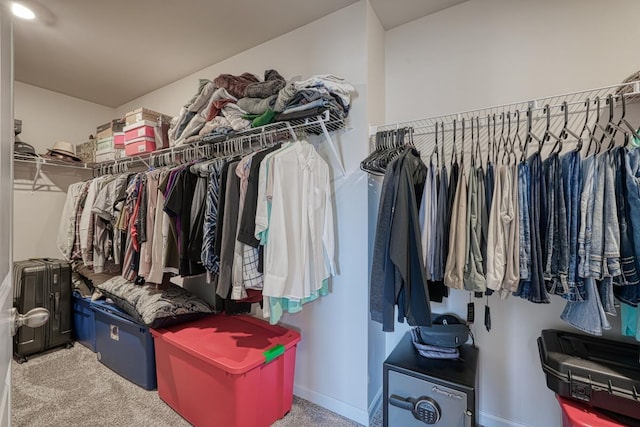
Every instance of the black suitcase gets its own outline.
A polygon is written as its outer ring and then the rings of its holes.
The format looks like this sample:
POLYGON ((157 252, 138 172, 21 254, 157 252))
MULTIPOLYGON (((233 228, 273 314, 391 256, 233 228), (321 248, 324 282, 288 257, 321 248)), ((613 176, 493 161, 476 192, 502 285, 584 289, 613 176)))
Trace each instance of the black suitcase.
POLYGON ((48 259, 45 258, 14 262, 14 305, 20 314, 24 314, 36 307, 43 307, 49 310, 49 320, 42 326, 35 328, 21 327, 14 336, 13 347, 14 357, 21 363, 27 360, 27 356, 35 354, 64 345, 72 347, 72 298, 71 269, 69 263, 63 260, 48 259))
POLYGON ((543 370, 546 375, 547 386, 561 396, 585 402, 596 408, 602 409, 610 413, 620 414, 635 419, 640 419, 640 345, 619 342, 591 336, 556 330, 543 330, 538 340, 538 347, 543 370))

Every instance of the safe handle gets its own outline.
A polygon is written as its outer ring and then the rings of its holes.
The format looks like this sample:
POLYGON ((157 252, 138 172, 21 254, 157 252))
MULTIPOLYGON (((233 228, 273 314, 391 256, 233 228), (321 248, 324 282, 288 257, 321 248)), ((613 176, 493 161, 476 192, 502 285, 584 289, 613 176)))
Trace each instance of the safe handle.
POLYGON ((412 400, 403 398, 403 397, 393 394, 389 397, 389 403, 394 406, 407 410, 412 411, 414 410, 414 403, 412 400))

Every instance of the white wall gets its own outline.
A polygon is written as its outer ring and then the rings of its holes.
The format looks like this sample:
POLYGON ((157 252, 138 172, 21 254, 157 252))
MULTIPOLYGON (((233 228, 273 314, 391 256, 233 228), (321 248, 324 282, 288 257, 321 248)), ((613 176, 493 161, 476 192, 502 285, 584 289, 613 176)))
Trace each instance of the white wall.
MULTIPOLYGON (((14 168, 14 214, 13 218, 14 236, 14 260, 21 260, 33 257, 62 257, 56 246, 56 236, 68 185, 90 177, 90 172, 72 169, 48 166, 43 167, 43 177, 37 182, 44 185, 32 192, 32 181, 36 171, 35 166, 15 163, 14 168)), ((95 133, 96 126, 109 120, 115 115, 113 109, 19 82, 14 82, 14 117, 22 121, 21 140, 34 146, 38 153, 43 154, 57 141, 63 140, 76 144, 87 140, 88 136, 95 133)))
MULTIPOLYGON (((385 31, 371 5, 367 2, 367 119, 370 124, 384 123, 385 95, 384 85, 385 81, 384 67, 385 31)), ((373 414, 382 402, 382 367, 385 355, 384 349, 386 337, 382 331, 379 323, 368 320, 368 397, 369 413, 373 414)), ((379 198, 379 194, 368 191, 369 219, 369 239, 375 234, 372 230, 375 226, 375 220, 379 198)), ((368 253, 369 267, 372 256, 373 244, 370 240, 368 253)))
MULTIPOLYGON (((607 1, 585 0, 472 0, 386 32, 386 123, 404 121, 607 85, 619 82, 640 68, 640 57, 627 53, 636 52, 640 31, 636 21, 640 13, 640 3, 632 0, 607 1)), ((502 301, 494 297, 490 299, 493 327, 489 334, 482 325, 484 300, 476 300, 476 341, 480 348, 480 420, 484 426, 560 426, 560 412, 552 391, 546 387, 535 341, 543 328, 568 328, 559 318, 564 305, 560 298, 553 298, 550 305, 537 305, 515 298, 502 301)), ((465 317, 468 293, 455 291, 445 304, 433 304, 433 311, 453 311, 465 317)), ((388 351, 401 336, 400 331, 388 336, 388 351)))
POLYGON ((142 106, 169 114, 177 114, 180 107, 190 99, 197 88, 199 78, 213 79, 221 73, 239 74, 247 70, 262 77, 265 69, 274 68, 287 78, 329 73, 341 76, 355 86, 358 93, 353 103, 349 119, 349 130, 332 135, 341 152, 349 177, 341 178, 334 161, 322 143, 319 151, 334 166, 336 219, 337 245, 339 275, 331 281, 331 294, 307 305, 301 313, 283 316, 282 323, 299 330, 302 336, 297 353, 294 393, 364 424, 368 423, 367 404, 367 253, 365 247, 367 241, 366 178, 359 170, 359 162, 367 154, 367 98, 366 1, 361 1, 337 12, 205 69, 117 108, 118 115, 142 106))

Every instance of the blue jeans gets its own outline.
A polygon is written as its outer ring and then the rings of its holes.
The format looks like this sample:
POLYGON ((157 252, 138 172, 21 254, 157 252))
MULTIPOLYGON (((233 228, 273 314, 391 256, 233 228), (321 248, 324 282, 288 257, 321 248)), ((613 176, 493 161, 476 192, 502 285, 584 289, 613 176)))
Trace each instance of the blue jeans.
POLYGON ((529 202, 530 235, 531 241, 530 254, 531 258, 530 279, 527 281, 521 281, 519 288, 514 294, 535 303, 549 303, 549 299, 546 288, 543 276, 543 259, 542 242, 543 232, 542 228, 543 218, 542 214, 545 194, 544 188, 542 164, 539 153, 535 153, 527 161, 530 173, 529 202))
POLYGON ((562 157, 562 171, 566 205, 566 213, 568 232, 568 269, 567 278, 568 292, 561 296, 570 301, 583 301, 586 297, 586 293, 583 281, 578 274, 578 235, 580 227, 580 197, 582 190, 582 165, 579 152, 573 150, 562 157))
MULTIPOLYGON (((634 256, 635 276, 631 275, 629 279, 627 275, 630 269, 630 265, 628 257, 629 251, 628 247, 631 246, 633 255, 640 254, 640 151, 637 149, 629 149, 624 156, 624 175, 620 186, 625 192, 623 197, 626 202, 626 224, 620 224, 627 226, 627 233, 621 232, 621 256, 623 275, 629 286, 624 286, 616 292, 616 296, 628 304, 636 305, 640 298, 640 287, 638 273, 640 270, 640 256, 634 256), (628 236, 625 240, 625 234, 628 236)), ((617 187, 616 191, 618 195, 617 187)))
POLYGON ((562 170, 560 159, 557 154, 552 154, 545 162, 547 193, 547 214, 546 247, 547 247, 544 277, 548 284, 548 291, 552 294, 563 295, 568 293, 567 279, 569 258, 567 219, 562 170))
POLYGON ((520 230, 519 240, 520 282, 518 288, 514 295, 528 300, 531 293, 531 242, 530 199, 530 171, 528 163, 520 163, 518 166, 518 183, 519 222, 520 230))
POLYGON ((584 301, 568 301, 561 315, 561 319, 565 321, 574 327, 584 332, 595 335, 602 335, 602 329, 612 329, 603 309, 596 283, 593 278, 587 278, 584 280, 587 297, 584 301))
MULTIPOLYGON (((579 258, 578 271, 579 277, 586 278, 591 276, 589 268, 589 260, 591 253, 592 244, 593 212, 595 197, 595 177, 597 170, 597 165, 595 156, 590 156, 582 161, 583 178, 583 185, 580 200, 580 229, 578 237, 578 254, 579 258)), ((639 209, 640 207, 640 198, 639 200, 639 209)))

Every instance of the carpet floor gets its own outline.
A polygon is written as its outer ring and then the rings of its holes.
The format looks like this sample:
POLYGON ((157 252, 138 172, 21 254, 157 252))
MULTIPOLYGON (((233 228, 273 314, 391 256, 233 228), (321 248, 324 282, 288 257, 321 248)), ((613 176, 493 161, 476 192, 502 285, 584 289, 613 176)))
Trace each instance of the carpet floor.
MULTIPOLYGON (((96 355, 84 346, 77 344, 72 348, 56 350, 30 358, 28 362, 21 364, 12 362, 12 427, 42 427, 57 426, 94 427, 98 426, 123 427, 187 427, 191 425, 159 398, 156 391, 148 391, 130 382, 112 371, 97 360, 96 355)), ((359 427, 359 424, 312 403, 294 396, 292 411, 272 427, 359 427)), ((378 413, 371 423, 371 427, 382 425, 378 413)))

